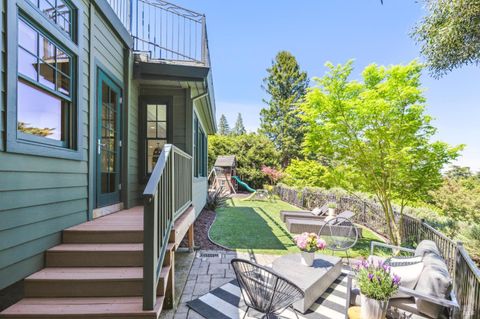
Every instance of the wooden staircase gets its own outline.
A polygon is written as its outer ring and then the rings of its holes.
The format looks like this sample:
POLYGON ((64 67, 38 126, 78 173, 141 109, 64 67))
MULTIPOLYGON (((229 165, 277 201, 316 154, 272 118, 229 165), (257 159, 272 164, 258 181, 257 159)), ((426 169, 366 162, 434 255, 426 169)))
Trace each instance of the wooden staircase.
POLYGON ((174 243, 168 244, 157 292, 157 301, 155 309, 151 311, 143 311, 143 207, 136 207, 63 230, 63 243, 46 251, 45 268, 24 279, 25 295, 23 299, 0 313, 0 318, 85 318, 108 319, 147 318, 156 319, 164 306, 173 307, 173 293, 174 243))

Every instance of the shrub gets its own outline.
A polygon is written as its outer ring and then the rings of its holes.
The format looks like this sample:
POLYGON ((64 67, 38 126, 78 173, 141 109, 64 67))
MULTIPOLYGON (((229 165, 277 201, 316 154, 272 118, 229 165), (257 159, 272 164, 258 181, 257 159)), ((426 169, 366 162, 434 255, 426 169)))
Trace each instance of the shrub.
POLYGON ((223 194, 222 193, 221 189, 217 189, 217 190, 208 192, 206 205, 205 207, 209 210, 215 211, 217 209, 225 206, 228 198, 223 194))

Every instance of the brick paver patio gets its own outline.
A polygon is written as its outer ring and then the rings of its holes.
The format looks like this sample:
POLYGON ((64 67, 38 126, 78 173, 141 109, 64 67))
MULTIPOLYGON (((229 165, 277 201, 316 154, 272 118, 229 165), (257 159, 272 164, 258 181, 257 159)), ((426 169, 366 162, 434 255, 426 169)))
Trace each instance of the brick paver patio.
POLYGON ((258 263, 264 265, 269 265, 279 256, 273 255, 268 255, 249 253, 242 253, 230 251, 208 250, 201 250, 196 253, 195 259, 192 266, 176 311, 163 312, 161 318, 169 319, 173 318, 178 319, 194 319, 198 318, 202 319, 204 318, 186 306, 186 302, 197 298, 205 294, 214 289, 219 287, 235 278, 234 272, 229 262, 236 257, 253 260, 258 263), (216 257, 205 257, 205 256, 216 254, 216 257))

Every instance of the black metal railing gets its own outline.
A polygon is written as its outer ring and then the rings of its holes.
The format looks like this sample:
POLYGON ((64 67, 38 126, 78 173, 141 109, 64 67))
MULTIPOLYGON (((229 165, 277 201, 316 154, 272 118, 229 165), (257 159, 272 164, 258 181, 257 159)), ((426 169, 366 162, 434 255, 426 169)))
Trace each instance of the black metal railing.
POLYGON ((143 304, 145 310, 151 310, 155 307, 157 292, 157 287, 160 277, 160 271, 162 267, 165 256, 169 238, 175 219, 192 204, 192 158, 193 157, 170 144, 164 146, 161 154, 143 193, 144 199, 144 262, 143 269, 144 285, 143 304))
MULTIPOLYGON (((460 309, 454 313, 454 318, 480 319, 480 271, 463 246, 462 242, 456 242, 434 228, 425 221, 405 214, 401 216, 397 214, 403 242, 407 244, 414 244, 426 239, 434 241, 437 245, 444 258, 453 280, 454 291, 460 305, 460 309)), ((300 190, 282 185, 275 186, 275 192, 282 200, 303 208, 312 209, 317 206, 321 206, 330 201, 336 202, 339 210, 350 210, 356 213, 355 222, 366 226, 387 238, 386 220, 381 206, 373 200, 363 200, 357 197, 351 196, 339 195, 316 189, 306 189, 300 190)))
POLYGON ((134 42, 134 50, 149 53, 151 59, 155 59, 186 62, 194 62, 209 66, 210 63, 207 32, 205 15, 183 8, 162 0, 106 0, 110 5, 123 24, 132 35, 134 42))

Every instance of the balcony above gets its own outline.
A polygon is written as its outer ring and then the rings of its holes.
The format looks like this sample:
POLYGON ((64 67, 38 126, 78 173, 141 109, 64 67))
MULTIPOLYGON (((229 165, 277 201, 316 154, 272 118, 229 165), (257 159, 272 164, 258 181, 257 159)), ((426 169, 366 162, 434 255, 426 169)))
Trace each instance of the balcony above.
POLYGON ((189 10, 161 0, 106 0, 133 38, 134 50, 148 56, 149 60, 171 64, 206 67, 210 67, 210 62, 205 15, 189 10))

